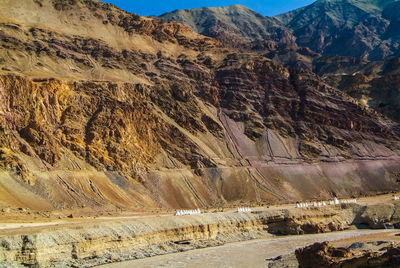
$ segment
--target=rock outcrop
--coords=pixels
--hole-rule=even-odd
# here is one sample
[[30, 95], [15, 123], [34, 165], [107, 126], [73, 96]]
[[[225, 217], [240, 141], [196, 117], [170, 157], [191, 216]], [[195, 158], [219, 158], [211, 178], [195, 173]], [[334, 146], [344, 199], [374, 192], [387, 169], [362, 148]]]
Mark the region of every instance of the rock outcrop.
[[361, 252], [344, 248], [335, 248], [328, 242], [324, 242], [322, 243], [318, 243], [299, 249], [295, 252], [300, 268], [324, 268], [347, 267], [357, 268], [372, 267], [398, 267], [400, 264], [400, 248], [396, 246], [387, 247], [383, 252]]

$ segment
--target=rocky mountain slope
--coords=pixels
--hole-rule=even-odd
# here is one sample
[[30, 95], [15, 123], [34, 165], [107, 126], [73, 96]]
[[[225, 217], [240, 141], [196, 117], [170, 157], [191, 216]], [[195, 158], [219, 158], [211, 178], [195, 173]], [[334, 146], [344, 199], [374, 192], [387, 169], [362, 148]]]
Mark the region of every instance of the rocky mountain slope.
[[[176, 21], [186, 24], [199, 33], [216, 38], [228, 46], [234, 41], [241, 38], [242, 42], [233, 42], [243, 48], [249, 48], [291, 68], [307, 69], [314, 72], [327, 83], [349, 94], [365, 105], [384, 114], [394, 120], [399, 121], [399, 94], [396, 86], [398, 80], [396, 76], [399, 51], [399, 20], [397, 15], [400, 7], [400, 2], [396, 0], [377, 1], [367, 0], [320, 0], [308, 6], [271, 18], [263, 16], [241, 6], [233, 6], [221, 8], [212, 8], [180, 10], [162, 15], [161, 18], [171, 21]], [[285, 36], [274, 36], [256, 33], [273, 32], [280, 33], [277, 27], [285, 29]], [[223, 23], [223, 34], [231, 38], [224, 38], [212, 31]], [[236, 32], [247, 33], [252, 33], [253, 39], [249, 39], [246, 35], [237, 36]], [[260, 45], [270, 42], [281, 45], [268, 47]], [[264, 27], [259, 27], [260, 21], [273, 21], [274, 23], [263, 23]]]
[[399, 59], [399, 20], [397, 15], [400, 7], [400, 2], [395, 0], [377, 1], [366, 0], [332, 1], [324, 1], [320, 0], [311, 5], [276, 17], [286, 26], [292, 29], [294, 34], [297, 38], [297, 45], [306, 47], [324, 55], [320, 57], [313, 55], [312, 60], [313, 71], [331, 85], [345, 92], [371, 108], [384, 114], [390, 118], [399, 122], [400, 93], [398, 89], [399, 81], [398, 77], [399, 67], [397, 63]]
[[[179, 10], [164, 14], [159, 17], [168, 21], [176, 21], [187, 25], [197, 32], [217, 39], [225, 44], [258, 49], [262, 48], [291, 47], [295, 44], [301, 47], [306, 47], [315, 52], [327, 55], [353, 56], [373, 60], [380, 60], [390, 56], [398, 55], [400, 39], [398, 12], [400, 7], [400, 1], [396, 0], [319, 0], [310, 5], [275, 17], [266, 17], [241, 5], [234, 5], [226, 7]], [[260, 46], [270, 42], [271, 46]], [[251, 47], [248, 43], [252, 43]]]
[[380, 61], [368, 61], [362, 60], [352, 57], [326, 56], [314, 60], [314, 71], [324, 79], [329, 84], [339, 88], [348, 94], [357, 99], [366, 106], [379, 112], [398, 122], [400, 121], [400, 96], [399, 87], [400, 83], [399, 76], [400, 72], [399, 57], [395, 57]]
[[274, 50], [280, 47], [295, 46], [295, 39], [290, 30], [281, 25], [279, 21], [274, 18], [266, 17], [242, 5], [235, 4], [227, 7], [208, 7], [174, 11], [159, 16], [166, 21], [176, 21], [185, 24], [198, 33], [215, 38], [223, 43], [227, 46], [233, 47]]
[[352, 56], [376, 60], [382, 59], [399, 53], [398, 47], [400, 42], [398, 13], [400, 6], [400, 2], [396, 0], [319, 0], [311, 5], [281, 15], [276, 17], [284, 25], [293, 30], [293, 34], [297, 37], [297, 45], [308, 47], [314, 51], [328, 55]]
[[357, 195], [396, 189], [400, 172], [399, 152], [400, 146], [400, 126], [332, 86], [310, 71], [297, 68], [288, 68], [258, 54], [225, 47], [217, 40], [197, 34], [188, 27], [178, 23], [143, 17], [125, 12], [111, 5], [92, 0], [31, 0], [20, 2], [5, 0], [0, 2], [0, 60], [2, 64], [0, 79], [0, 205], [45, 210], [72, 208], [113, 209], [133, 209], [155, 207], [189, 207], [212, 206], [242, 202], [284, 202], [291, 200]]

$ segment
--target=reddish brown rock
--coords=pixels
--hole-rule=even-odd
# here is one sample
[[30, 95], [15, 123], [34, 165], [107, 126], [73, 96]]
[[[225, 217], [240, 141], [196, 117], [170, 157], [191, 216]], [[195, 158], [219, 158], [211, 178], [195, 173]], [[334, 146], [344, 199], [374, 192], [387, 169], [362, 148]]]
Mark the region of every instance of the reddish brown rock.
[[335, 248], [328, 242], [321, 243], [316, 243], [307, 247], [298, 249], [294, 252], [299, 263], [299, 268], [335, 268], [344, 267], [353, 268], [376, 267], [399, 267], [400, 263], [400, 248], [396, 247], [388, 247], [385, 252], [380, 251], [378, 252], [369, 251], [369, 252], [345, 249], [346, 248]]

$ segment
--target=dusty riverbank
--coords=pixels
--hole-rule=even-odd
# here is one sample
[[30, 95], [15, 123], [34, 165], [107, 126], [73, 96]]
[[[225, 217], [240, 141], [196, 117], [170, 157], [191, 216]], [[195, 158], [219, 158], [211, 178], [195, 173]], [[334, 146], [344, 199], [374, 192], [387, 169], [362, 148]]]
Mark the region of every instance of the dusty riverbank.
[[251, 213], [241, 213], [227, 212], [177, 217], [164, 215], [132, 218], [123, 218], [100, 221], [60, 224], [48, 224], [44, 226], [28, 226], [24, 228], [10, 229], [0, 229], [0, 262], [6, 263], [44, 267], [51, 266], [59, 267], [72, 266], [93, 266], [102, 264], [143, 258], [201, 248], [219, 246], [227, 243], [257, 239], [270, 238], [274, 235], [290, 235], [322, 233], [345, 230], [351, 228], [355, 225], [381, 229], [385, 226], [396, 226], [400, 220], [400, 203], [392, 202], [385, 204], [377, 204], [368, 206], [355, 204], [345, 204], [321, 208], [256, 210]]
[[317, 242], [328, 241], [333, 241], [334, 245], [347, 245], [353, 241], [363, 240], [373, 235], [379, 236], [382, 239], [388, 240], [395, 239], [399, 240], [399, 237], [394, 236], [393, 230], [350, 230], [348, 231], [296, 236], [284, 236], [233, 243], [214, 248], [208, 248], [171, 254], [136, 260], [118, 263], [107, 264], [98, 267], [105, 268], [127, 268], [134, 267], [138, 268], [151, 267], [164, 267], [183, 268], [187, 267], [196, 268], [200, 268], [205, 267], [204, 260], [207, 260], [207, 267], [232, 268], [250, 267], [257, 268], [266, 267], [271, 262], [265, 260], [268, 258], [274, 258], [278, 256], [294, 253], [295, 249]]

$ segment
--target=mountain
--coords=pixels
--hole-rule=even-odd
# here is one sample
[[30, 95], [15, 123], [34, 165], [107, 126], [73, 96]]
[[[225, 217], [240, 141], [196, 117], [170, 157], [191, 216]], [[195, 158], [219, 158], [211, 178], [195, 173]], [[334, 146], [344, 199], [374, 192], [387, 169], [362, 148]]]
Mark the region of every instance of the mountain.
[[390, 0], [381, 1], [361, 0], [320, 0], [309, 6], [275, 17], [292, 30], [297, 39], [297, 45], [306, 47], [324, 55], [320, 57], [315, 57], [311, 59], [314, 71], [328, 83], [340, 89], [371, 108], [382, 113], [396, 121], [400, 122], [400, 95], [398, 89], [399, 82], [398, 75], [398, 65], [392, 63], [398, 62], [400, 35], [400, 27], [398, 15], [400, 10], [400, 1]]
[[286, 67], [257, 53], [227, 47], [215, 39], [198, 34], [183, 24], [130, 14], [111, 5], [92, 0], [2, 0], [0, 4], [0, 127], [0, 206], [23, 207], [40, 210], [78, 209], [104, 211], [134, 210], [146, 208], [182, 208], [233, 205], [241, 202], [263, 204], [341, 196], [345, 197], [398, 189], [400, 142], [400, 129], [398, 124], [327, 83], [319, 76], [307, 69]]
[[228, 46], [239, 47], [256, 47], [272, 49], [282, 46], [291, 46], [295, 45], [295, 39], [289, 30], [282, 26], [280, 22], [273, 18], [266, 17], [242, 5], [235, 4], [227, 7], [208, 7], [174, 11], [159, 16], [166, 21], [176, 21], [185, 24], [198, 33], [215, 38]]
[[321, 76], [325, 82], [338, 88], [347, 94], [357, 99], [366, 106], [379, 112], [400, 123], [400, 96], [399, 92], [400, 80], [400, 57], [394, 57], [379, 61], [368, 61], [353, 57], [333, 56], [326, 56], [315, 59], [313, 63], [315, 73]]
[[[400, 36], [400, 20], [397, 15], [400, 10], [400, 1], [396, 0], [319, 0], [311, 5], [273, 17], [266, 17], [240, 5], [234, 5], [226, 7], [188, 9], [189, 10], [178, 10], [161, 15], [160, 18], [170, 21], [176, 21], [189, 26], [198, 33], [215, 38], [228, 46], [245, 47], [256, 49], [292, 47], [296, 44], [301, 47], [306, 47], [315, 52], [327, 55], [335, 55], [361, 57], [371, 60], [380, 60], [390, 56], [395, 56], [399, 54]], [[250, 46], [249, 43], [256, 42]]]
[[312, 49], [313, 51], [327, 55], [335, 55], [361, 57], [372, 60], [378, 60], [383, 59], [389, 56], [398, 55], [399, 51], [398, 48], [400, 43], [398, 10], [400, 10], [400, 2], [396, 0], [319, 0], [310, 5], [275, 17], [284, 25], [292, 30], [297, 39], [297, 44]]
[[[399, 122], [399, 95], [395, 86], [387, 94], [388, 90], [382, 83], [366, 86], [364, 82], [362, 88], [354, 86], [351, 78], [356, 73], [366, 75], [368, 81], [378, 79], [388, 80], [383, 75], [388, 73], [387, 67], [383, 73], [383, 66], [391, 66], [383, 62], [390, 62], [399, 55], [400, 27], [398, 15], [400, 10], [400, 1], [390, 0], [375, 1], [369, 0], [319, 0], [308, 6], [271, 18], [263, 16], [247, 8], [237, 5], [219, 8], [208, 8], [184, 10], [179, 10], [160, 16], [169, 21], [177, 21], [185, 24], [200, 33], [217, 39], [226, 45], [250, 49], [286, 66], [285, 67], [311, 70], [324, 79], [325, 82], [344, 91], [365, 105], [386, 115]], [[270, 35], [277, 29], [285, 29], [285, 37]], [[223, 30], [213, 31], [220, 25], [224, 25]], [[276, 44], [269, 47], [259, 44]], [[267, 27], [256, 26], [261, 24]], [[214, 32], [223, 33], [219, 35]]]

